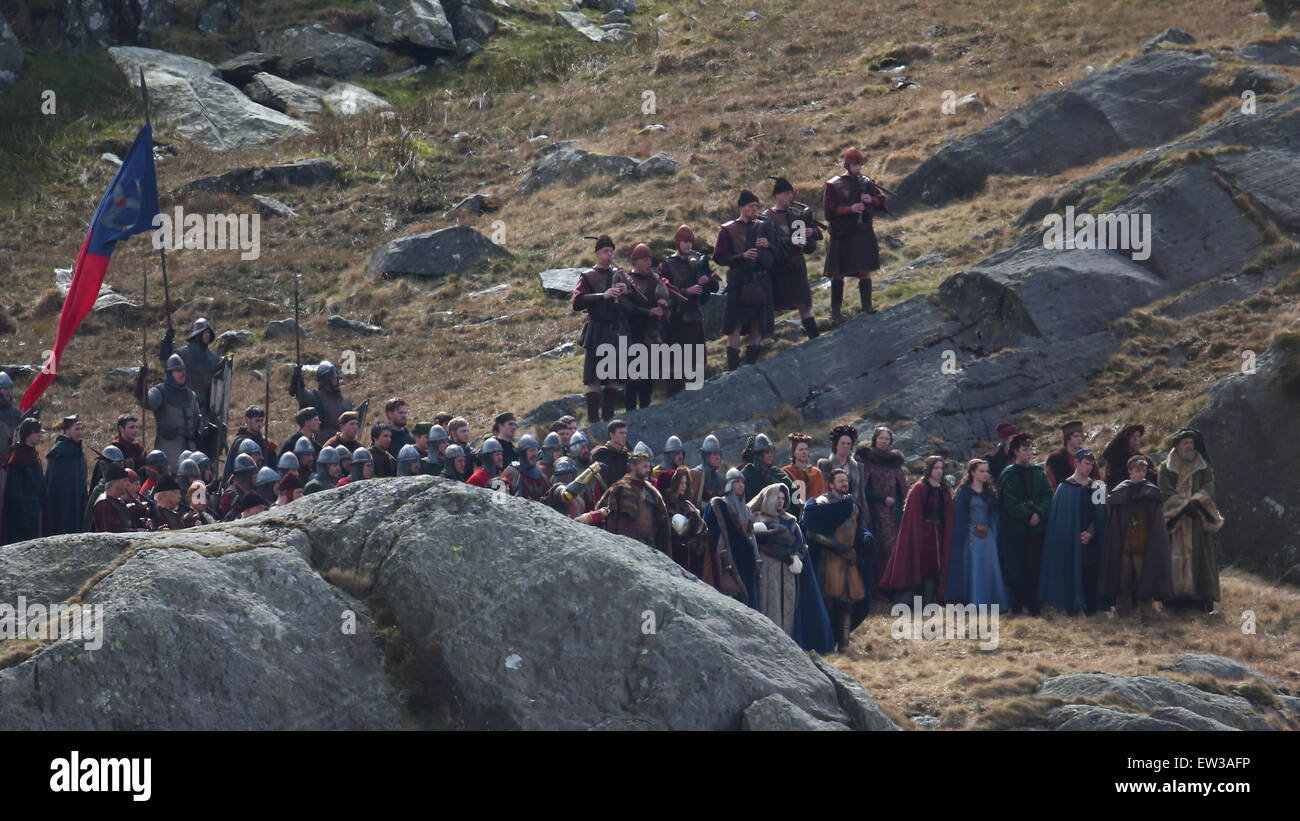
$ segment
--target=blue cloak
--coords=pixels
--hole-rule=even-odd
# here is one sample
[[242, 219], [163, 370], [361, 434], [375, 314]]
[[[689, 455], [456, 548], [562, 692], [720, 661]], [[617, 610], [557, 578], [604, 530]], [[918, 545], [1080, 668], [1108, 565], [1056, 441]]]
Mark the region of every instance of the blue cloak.
[[1044, 544], [1038, 592], [1039, 599], [1044, 603], [1067, 611], [1093, 611], [1096, 607], [1096, 584], [1101, 552], [1105, 541], [1106, 507], [1103, 493], [1101, 505], [1091, 501], [1095, 523], [1095, 534], [1086, 547], [1081, 544], [1082, 517], [1081, 508], [1085, 494], [1092, 496], [1094, 487], [1082, 487], [1063, 480], [1058, 486], [1052, 502]]
[[[995, 496], [978, 497], [968, 485], [959, 489], [955, 498], [954, 527], [946, 595], [947, 601], [977, 604], [998, 604], [1002, 611], [1010, 610], [1009, 597], [1004, 583], [999, 559], [998, 542], [1000, 507]], [[977, 524], [988, 527], [987, 535], [981, 539], [971, 531]]]
[[756, 579], [756, 558], [754, 548], [750, 540], [735, 527], [729, 511], [721, 517], [723, 521], [719, 522], [715, 510], [715, 504], [711, 501], [706, 507], [703, 518], [707, 528], [711, 546], [717, 549], [720, 537], [718, 528], [725, 527], [727, 535], [726, 543], [730, 548], [733, 563], [746, 589], [747, 598], [746, 603], [755, 609], [759, 609], [758, 594]]
[[85, 511], [88, 501], [88, 489], [86, 483], [87, 468], [82, 444], [60, 435], [47, 455], [42, 534], [46, 536], [82, 532]]

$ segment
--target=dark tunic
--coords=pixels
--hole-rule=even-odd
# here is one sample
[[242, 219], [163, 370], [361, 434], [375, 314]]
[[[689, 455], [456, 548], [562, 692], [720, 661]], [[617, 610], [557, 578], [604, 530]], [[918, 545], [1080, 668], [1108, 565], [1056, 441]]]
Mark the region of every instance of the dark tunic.
[[300, 408], [313, 407], [320, 413], [321, 426], [316, 435], [316, 443], [324, 443], [339, 432], [338, 418], [341, 414], [354, 409], [351, 399], [339, 390], [334, 390], [322, 380], [318, 380], [318, 388], [300, 391], [298, 399]]
[[43, 472], [39, 456], [35, 449], [25, 444], [19, 444], [12, 447], [6, 464], [2, 532], [4, 544], [38, 538], [41, 534], [41, 521], [42, 499], [45, 487]]
[[88, 503], [88, 491], [85, 483], [87, 470], [82, 444], [60, 435], [47, 455], [43, 512], [43, 536], [82, 532], [85, 510]]
[[[824, 270], [825, 276], [867, 276], [880, 267], [878, 246], [872, 223], [872, 207], [886, 209], [885, 196], [877, 190], [864, 187], [862, 177], [842, 174], [827, 180], [824, 191], [823, 207], [830, 233]], [[859, 202], [862, 193], [876, 194], [872, 204], [859, 215], [850, 210], [853, 204]]]
[[596, 448], [592, 455], [592, 461], [602, 463], [601, 478], [596, 483], [597, 491], [599, 495], [628, 473], [628, 460], [629, 452], [625, 449], [617, 449], [607, 443]]
[[[763, 212], [762, 216], [773, 224], [778, 236], [778, 250], [777, 259], [771, 273], [775, 310], [782, 310], [811, 305], [811, 293], [805, 256], [815, 253], [817, 243], [822, 237], [820, 229], [811, 224], [811, 216], [793, 217], [789, 210], [774, 210], [770, 208]], [[806, 244], [799, 246], [792, 242], [794, 231], [792, 225], [798, 218], [803, 221]]]
[[[718, 277], [710, 270], [708, 257], [693, 251], [688, 259], [675, 254], [662, 261], [659, 267], [659, 276], [666, 280], [677, 293], [670, 292], [671, 310], [668, 321], [667, 341], [676, 344], [702, 344], [706, 342], [703, 320], [702, 306], [706, 303], [711, 295], [719, 290], [720, 284]], [[698, 284], [698, 278], [706, 275], [709, 279], [699, 295], [686, 295], [687, 289]]]
[[93, 526], [95, 532], [133, 532], [140, 529], [139, 520], [125, 502], [120, 499], [105, 496], [94, 505]]
[[390, 443], [387, 449], [391, 456], [396, 459], [402, 447], [407, 444], [414, 445], [415, 441], [414, 437], [410, 431], [404, 426], [392, 425], [392, 430]]
[[374, 478], [394, 477], [397, 476], [397, 465], [396, 460], [388, 451], [376, 446], [372, 446], [367, 449], [372, 456], [374, 468]]
[[1132, 597], [1141, 601], [1172, 599], [1171, 553], [1168, 533], [1164, 523], [1161, 492], [1154, 483], [1144, 482], [1136, 485], [1126, 480], [1113, 489], [1107, 496], [1107, 524], [1098, 582], [1098, 594], [1105, 599], [1117, 599], [1121, 590], [1121, 575], [1126, 552], [1140, 555], [1141, 569]]
[[626, 320], [615, 300], [605, 298], [603, 294], [613, 283], [613, 276], [621, 270], [615, 266], [610, 268], [591, 267], [582, 271], [575, 289], [572, 303], [573, 311], [585, 311], [587, 315], [578, 343], [584, 350], [583, 383], [591, 383], [601, 381], [596, 378], [597, 350], [603, 343], [617, 346], [619, 334], [627, 334]]
[[[725, 333], [738, 328], [743, 332], [749, 332], [751, 320], [758, 319], [760, 333], [769, 334], [774, 330], [773, 294], [770, 271], [775, 262], [779, 244], [774, 226], [761, 218], [748, 223], [737, 219], [724, 224], [720, 230], [713, 254], [714, 261], [727, 267], [723, 327]], [[763, 291], [765, 298], [763, 305], [756, 308], [745, 307], [740, 300], [743, 285], [754, 281]], [[757, 260], [746, 260], [743, 255], [748, 249], [757, 249]], [[769, 244], [768, 248], [758, 248], [756, 243], [759, 237], [767, 238]]]

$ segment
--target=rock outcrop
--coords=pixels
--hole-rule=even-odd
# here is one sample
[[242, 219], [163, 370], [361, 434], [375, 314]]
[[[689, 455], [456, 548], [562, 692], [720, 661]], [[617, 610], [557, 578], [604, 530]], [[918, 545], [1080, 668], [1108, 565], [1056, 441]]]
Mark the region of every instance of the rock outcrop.
[[[503, 729], [724, 729], [755, 728], [892, 729], [892, 722], [840, 676], [826, 673], [763, 615], [713, 590], [655, 550], [571, 520], [541, 505], [439, 478], [411, 477], [363, 482], [313, 495], [245, 521], [171, 533], [67, 536], [0, 547], [0, 579], [15, 596], [54, 603], [76, 596], [86, 607], [104, 606], [103, 646], [68, 637], [45, 642], [31, 657], [0, 672], [0, 724], [30, 729], [395, 728], [420, 724], [403, 705], [408, 694], [385, 673], [369, 603], [380, 602], [404, 640], [418, 647], [437, 647], [452, 727]], [[369, 591], [362, 602], [326, 582], [340, 577], [356, 580]]]
[[214, 150], [242, 147], [265, 147], [292, 136], [311, 133], [311, 129], [300, 121], [253, 101], [238, 89], [223, 80], [214, 65], [198, 59], [140, 47], [117, 47], [109, 49], [109, 54], [134, 88], [139, 88], [142, 67], [156, 118], [169, 124], [181, 136]]
[[366, 273], [368, 277], [405, 274], [429, 277], [438, 277], [463, 271], [485, 256], [504, 253], [503, 249], [469, 226], [459, 225], [393, 240], [373, 251]]

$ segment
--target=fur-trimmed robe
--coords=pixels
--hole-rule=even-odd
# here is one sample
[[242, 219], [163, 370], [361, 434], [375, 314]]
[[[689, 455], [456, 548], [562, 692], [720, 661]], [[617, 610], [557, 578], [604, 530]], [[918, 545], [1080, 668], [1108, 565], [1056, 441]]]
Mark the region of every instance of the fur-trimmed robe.
[[[1174, 448], [1159, 468], [1158, 480], [1166, 522], [1178, 519], [1169, 531], [1173, 592], [1174, 598], [1220, 600], [1218, 531], [1223, 527], [1224, 519], [1214, 502], [1215, 491], [1213, 470], [1198, 451], [1194, 461], [1186, 462]], [[1192, 502], [1198, 503], [1204, 514], [1195, 507], [1189, 508], [1184, 516], [1178, 516]]]
[[[672, 552], [670, 519], [666, 505], [659, 491], [649, 482], [626, 475], [610, 486], [597, 504], [597, 509], [603, 513], [605, 529], [637, 540], [670, 556]], [[643, 510], [643, 505], [648, 505], [649, 510]]]

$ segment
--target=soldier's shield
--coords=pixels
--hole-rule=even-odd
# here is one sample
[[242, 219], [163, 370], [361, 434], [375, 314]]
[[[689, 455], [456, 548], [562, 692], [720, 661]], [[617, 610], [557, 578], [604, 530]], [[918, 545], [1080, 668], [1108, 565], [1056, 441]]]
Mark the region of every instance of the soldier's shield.
[[208, 407], [204, 409], [205, 421], [209, 423], [206, 429], [207, 436], [202, 448], [203, 452], [215, 462], [219, 459], [226, 440], [228, 414], [231, 395], [233, 364], [233, 354], [226, 354], [222, 359], [212, 378]]

